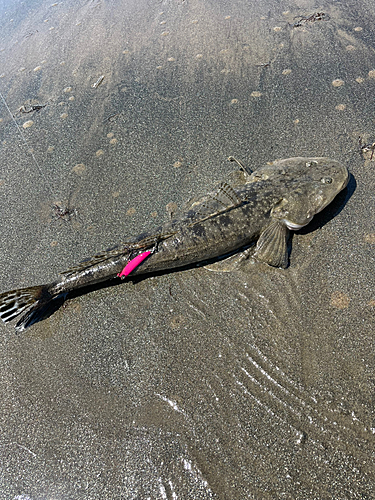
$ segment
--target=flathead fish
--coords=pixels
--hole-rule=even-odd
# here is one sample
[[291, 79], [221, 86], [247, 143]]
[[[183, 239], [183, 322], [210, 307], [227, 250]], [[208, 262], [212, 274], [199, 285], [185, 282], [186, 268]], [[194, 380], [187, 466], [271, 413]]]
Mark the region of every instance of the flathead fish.
[[348, 183], [349, 175], [347, 168], [338, 162], [327, 158], [308, 158], [298, 157], [273, 162], [252, 172], [244, 171], [245, 179], [241, 186], [234, 188], [223, 182], [217, 191], [195, 201], [183, 215], [150, 232], [142, 234], [95, 256], [62, 273], [57, 280], [49, 284], [14, 290], [0, 294], [0, 317], [5, 323], [22, 314], [15, 327], [19, 332], [50, 315], [73, 290], [129, 274], [133, 276], [184, 267], [194, 264], [217, 260], [219, 267], [224, 262], [248, 257], [250, 250], [255, 258], [271, 266], [286, 268], [288, 264], [288, 239], [290, 230], [297, 230], [307, 225], [317, 213], [324, 209]]

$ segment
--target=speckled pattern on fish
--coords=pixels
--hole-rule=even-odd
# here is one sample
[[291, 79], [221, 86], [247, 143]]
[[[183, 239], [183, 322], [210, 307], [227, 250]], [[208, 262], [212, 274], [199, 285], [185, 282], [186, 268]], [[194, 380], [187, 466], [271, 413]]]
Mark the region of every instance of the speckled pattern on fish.
[[334, 160], [326, 158], [306, 158], [300, 157], [275, 161], [251, 173], [244, 169], [244, 185], [235, 189], [225, 183], [221, 184], [218, 190], [193, 203], [186, 213], [161, 227], [132, 239], [108, 251], [103, 252], [63, 273], [58, 280], [50, 284], [10, 291], [0, 295], [0, 317], [5, 323], [24, 313], [15, 328], [21, 331], [50, 314], [59, 307], [70, 291], [116, 278], [131, 260], [146, 252], [151, 252], [131, 271], [131, 276], [179, 268], [194, 264], [224, 259], [238, 261], [248, 257], [253, 242], [257, 241], [252, 255], [260, 261], [272, 266], [284, 268], [288, 267], [288, 239], [290, 230], [297, 230], [308, 224], [315, 214], [323, 210], [348, 183], [349, 176], [347, 168]]

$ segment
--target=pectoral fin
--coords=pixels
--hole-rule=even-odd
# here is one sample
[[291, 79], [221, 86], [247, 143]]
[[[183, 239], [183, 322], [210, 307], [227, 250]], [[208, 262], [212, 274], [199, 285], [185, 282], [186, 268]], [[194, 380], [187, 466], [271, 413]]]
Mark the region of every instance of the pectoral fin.
[[257, 259], [275, 267], [287, 268], [288, 264], [288, 241], [289, 231], [285, 224], [278, 220], [273, 220], [269, 226], [261, 233], [257, 243], [254, 255]]

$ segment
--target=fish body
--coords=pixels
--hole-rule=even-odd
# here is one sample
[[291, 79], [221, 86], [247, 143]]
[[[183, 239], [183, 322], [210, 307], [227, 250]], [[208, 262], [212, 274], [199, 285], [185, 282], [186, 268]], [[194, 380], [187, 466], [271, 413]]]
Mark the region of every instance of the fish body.
[[59, 279], [50, 284], [10, 291], [0, 294], [0, 317], [5, 323], [24, 313], [15, 328], [20, 331], [51, 314], [71, 291], [128, 274], [125, 270], [130, 268], [133, 276], [178, 268], [221, 258], [248, 248], [257, 240], [254, 255], [257, 259], [275, 267], [288, 267], [288, 239], [290, 230], [297, 230], [308, 224], [316, 213], [325, 208], [348, 183], [349, 171], [337, 161], [326, 158], [304, 158], [300, 157], [276, 161], [246, 175], [245, 183], [236, 189], [223, 182], [215, 193], [211, 193], [192, 204], [188, 210], [179, 217], [152, 231], [145, 233], [96, 256], [61, 274]]

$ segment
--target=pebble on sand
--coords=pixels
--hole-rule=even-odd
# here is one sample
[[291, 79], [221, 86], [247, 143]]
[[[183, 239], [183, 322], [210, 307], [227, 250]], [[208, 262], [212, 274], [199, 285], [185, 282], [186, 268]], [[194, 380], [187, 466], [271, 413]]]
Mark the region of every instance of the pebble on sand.
[[23, 125], [23, 128], [26, 129], [32, 126], [35, 123], [31, 120], [26, 121]]
[[346, 294], [344, 292], [336, 291], [332, 293], [330, 303], [334, 308], [342, 310], [347, 308], [349, 305], [350, 301], [350, 297]]

